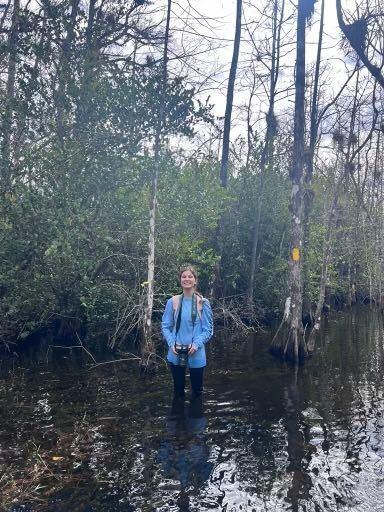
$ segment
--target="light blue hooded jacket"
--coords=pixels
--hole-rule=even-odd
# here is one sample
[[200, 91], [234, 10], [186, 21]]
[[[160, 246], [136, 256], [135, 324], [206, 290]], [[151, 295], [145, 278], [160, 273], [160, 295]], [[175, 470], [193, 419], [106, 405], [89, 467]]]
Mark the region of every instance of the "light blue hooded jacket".
[[169, 347], [167, 358], [168, 361], [176, 365], [178, 364], [178, 356], [174, 354], [171, 348], [175, 343], [187, 345], [193, 345], [197, 350], [192, 356], [188, 356], [188, 367], [193, 368], [200, 368], [206, 366], [206, 361], [205, 344], [209, 341], [213, 334], [213, 322], [211, 306], [207, 299], [203, 299], [201, 317], [197, 315], [193, 326], [191, 314], [192, 302], [192, 298], [184, 297], [182, 304], [181, 320], [179, 330], [176, 336], [176, 313], [173, 308], [173, 302], [172, 298], [168, 299], [162, 318], [162, 333]]

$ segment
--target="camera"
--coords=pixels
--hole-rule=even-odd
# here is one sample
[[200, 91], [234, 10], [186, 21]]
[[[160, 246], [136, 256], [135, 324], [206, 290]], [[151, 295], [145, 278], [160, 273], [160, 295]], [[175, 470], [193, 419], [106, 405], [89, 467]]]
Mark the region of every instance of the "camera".
[[176, 344], [175, 347], [176, 351], [178, 355], [178, 365], [182, 367], [188, 366], [187, 365], [188, 359], [189, 345]]

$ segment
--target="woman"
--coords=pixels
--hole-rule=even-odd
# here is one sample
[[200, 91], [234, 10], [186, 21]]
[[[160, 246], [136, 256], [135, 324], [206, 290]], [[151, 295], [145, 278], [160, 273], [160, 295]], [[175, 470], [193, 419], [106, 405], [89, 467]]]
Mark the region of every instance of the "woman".
[[171, 297], [167, 302], [162, 319], [162, 332], [169, 347], [167, 359], [169, 363], [173, 379], [175, 396], [183, 398], [184, 396], [186, 366], [189, 368], [192, 392], [194, 396], [200, 396], [203, 390], [203, 374], [206, 363], [205, 345], [213, 335], [213, 328], [212, 313], [209, 301], [196, 292], [197, 280], [197, 271], [191, 266], [185, 266], [180, 269], [179, 277], [182, 290], [182, 294]]

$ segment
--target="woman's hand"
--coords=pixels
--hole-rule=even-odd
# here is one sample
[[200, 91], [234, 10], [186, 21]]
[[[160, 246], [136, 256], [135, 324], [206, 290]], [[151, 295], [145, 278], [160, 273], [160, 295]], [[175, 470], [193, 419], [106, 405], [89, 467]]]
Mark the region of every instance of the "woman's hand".
[[178, 351], [177, 353], [174, 343], [173, 345], [171, 345], [172, 352], [176, 355], [178, 355]]
[[190, 345], [188, 353], [189, 356], [191, 356], [198, 350], [192, 345]]

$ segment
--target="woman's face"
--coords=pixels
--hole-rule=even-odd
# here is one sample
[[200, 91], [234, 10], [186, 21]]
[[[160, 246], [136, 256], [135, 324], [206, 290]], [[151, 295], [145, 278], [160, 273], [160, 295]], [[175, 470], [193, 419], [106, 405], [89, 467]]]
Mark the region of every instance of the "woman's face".
[[181, 285], [183, 289], [190, 289], [195, 287], [196, 283], [197, 282], [195, 277], [191, 271], [187, 270], [181, 274], [180, 279]]

